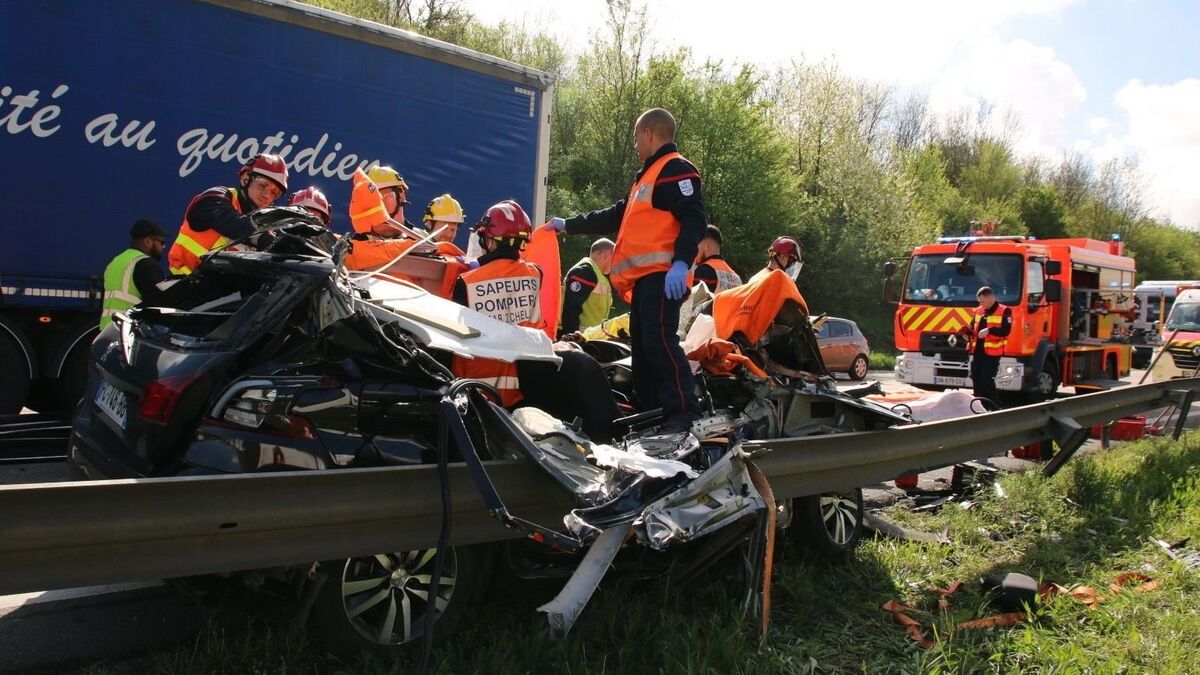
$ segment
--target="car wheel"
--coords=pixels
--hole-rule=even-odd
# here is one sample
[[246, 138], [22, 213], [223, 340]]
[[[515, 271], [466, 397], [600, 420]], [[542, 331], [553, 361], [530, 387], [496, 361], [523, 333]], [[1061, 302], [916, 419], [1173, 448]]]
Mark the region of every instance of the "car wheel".
[[868, 374], [869, 364], [868, 358], [861, 354], [856, 356], [849, 369], [848, 374], [851, 380], [858, 381], [864, 380]]
[[861, 488], [855, 488], [850, 490], [800, 498], [795, 502], [794, 522], [800, 544], [811, 553], [828, 560], [835, 561], [848, 557], [857, 547], [862, 535], [864, 506]]
[[20, 348], [4, 333], [0, 332], [0, 372], [5, 374], [5, 386], [0, 387], [0, 414], [12, 414], [19, 413], [25, 402], [28, 395], [32, 379], [27, 362]]
[[[425, 634], [426, 614], [432, 609], [429, 601], [431, 576], [437, 556], [435, 548], [332, 561], [320, 564], [327, 576], [314, 605], [310, 626], [310, 637], [334, 653], [347, 658], [365, 652], [386, 653], [422, 642]], [[435, 596], [435, 638], [439, 639], [451, 632], [486, 583], [490, 567], [486, 558], [486, 548], [477, 547], [450, 547], [444, 554], [440, 584]]]

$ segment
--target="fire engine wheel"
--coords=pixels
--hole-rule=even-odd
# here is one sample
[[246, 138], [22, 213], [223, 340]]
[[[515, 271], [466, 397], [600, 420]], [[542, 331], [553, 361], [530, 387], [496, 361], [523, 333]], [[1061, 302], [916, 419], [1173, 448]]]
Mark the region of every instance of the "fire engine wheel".
[[1030, 403], [1036, 403], [1049, 400], [1057, 390], [1059, 381], [1059, 375], [1057, 365], [1051, 360], [1047, 358], [1032, 387], [1025, 392]]
[[851, 380], [858, 381], [864, 380], [868, 374], [869, 364], [868, 358], [864, 355], [860, 354], [853, 361], [848, 371], [848, 374]]
[[438, 590], [431, 594], [431, 578], [437, 555], [435, 549], [388, 553], [324, 563], [320, 565], [328, 574], [314, 605], [309, 632], [312, 638], [335, 654], [349, 657], [366, 651], [384, 654], [419, 643], [424, 638], [427, 613], [435, 610], [434, 637], [439, 640], [451, 632], [485, 585], [489, 568], [483, 547], [452, 547], [445, 551]]
[[25, 358], [18, 345], [6, 335], [0, 332], [0, 372], [5, 374], [5, 386], [0, 387], [0, 414], [12, 414], [19, 413], [28, 395], [31, 383], [31, 375]]
[[864, 507], [861, 489], [855, 488], [847, 491], [804, 497], [796, 500], [793, 517], [799, 543], [810, 553], [820, 558], [832, 561], [842, 560], [852, 554], [857, 547], [862, 536]]

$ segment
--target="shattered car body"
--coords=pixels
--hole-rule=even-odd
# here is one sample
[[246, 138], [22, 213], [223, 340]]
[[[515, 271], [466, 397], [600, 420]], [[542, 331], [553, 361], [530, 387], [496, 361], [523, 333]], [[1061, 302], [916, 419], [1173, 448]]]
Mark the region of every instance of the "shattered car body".
[[[696, 570], [738, 548], [763, 527], [768, 511], [823, 537], [823, 551], [843, 554], [854, 547], [861, 522], [861, 494], [833, 495], [776, 505], [755, 486], [742, 441], [869, 430], [912, 421], [888, 409], [837, 389], [823, 365], [809, 322], [800, 307], [785, 308], [762, 339], [740, 346], [767, 366], [768, 379], [741, 374], [697, 376], [706, 413], [689, 434], [656, 435], [661, 415], [649, 410], [618, 421], [626, 435], [610, 445], [595, 444], [571, 424], [533, 408], [504, 409], [492, 401], [487, 384], [454, 378], [447, 366], [450, 357], [559, 361], [544, 332], [507, 325], [383, 275], [347, 274], [338, 264], [346, 246], [312, 219], [286, 208], [258, 211], [258, 250], [219, 252], [166, 290], [160, 306], [133, 308], [104, 330], [94, 343], [88, 390], [75, 415], [69, 456], [81, 472], [92, 478], [190, 475], [466, 462], [493, 515], [529, 536], [522, 548], [477, 546], [388, 553], [244, 575], [245, 583], [281, 582], [299, 595], [313, 636], [336, 652], [384, 649], [413, 642], [430, 630], [448, 632], [484, 588], [498, 557], [525, 577], [591, 573], [570, 583], [569, 611], [550, 611], [557, 632], [564, 634], [615, 557], [626, 551], [636, 574]], [[533, 523], [508, 510], [487, 477], [485, 460], [520, 459], [536, 463], [574, 504], [559, 523]], [[618, 358], [608, 368], [616, 394], [628, 385]], [[611, 357], [622, 352], [596, 343], [590, 350]]]

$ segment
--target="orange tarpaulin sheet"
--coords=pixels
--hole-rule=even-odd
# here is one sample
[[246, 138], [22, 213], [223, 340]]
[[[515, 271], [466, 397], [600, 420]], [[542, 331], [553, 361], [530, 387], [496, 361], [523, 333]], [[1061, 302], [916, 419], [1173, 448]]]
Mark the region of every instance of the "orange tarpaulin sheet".
[[711, 338], [687, 354], [687, 358], [699, 362], [704, 369], [711, 373], [721, 375], [731, 374], [738, 366], [744, 366], [753, 375], [760, 378], [767, 378], [768, 374], [755, 364], [747, 357], [739, 353], [735, 344], [726, 340]]
[[756, 274], [745, 284], [719, 293], [715, 296], [712, 313], [718, 337], [728, 340], [734, 333], [742, 333], [750, 343], [756, 343], [770, 326], [785, 303], [790, 300], [796, 302], [807, 315], [808, 309], [806, 303], [792, 279], [781, 270], [762, 271]]
[[533, 231], [531, 238], [521, 255], [522, 259], [537, 264], [543, 272], [539, 298], [544, 323], [543, 329], [552, 341], [556, 338], [558, 326], [560, 295], [561, 266], [557, 232], [546, 224]]

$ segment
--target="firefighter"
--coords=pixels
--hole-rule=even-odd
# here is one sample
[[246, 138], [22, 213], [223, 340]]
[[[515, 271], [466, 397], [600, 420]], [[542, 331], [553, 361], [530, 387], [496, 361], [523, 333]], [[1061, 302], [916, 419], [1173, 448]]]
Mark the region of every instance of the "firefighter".
[[465, 214], [459, 202], [447, 192], [429, 201], [422, 220], [429, 232], [438, 232], [433, 239], [442, 254], [453, 258], [466, 256], [464, 252], [454, 243], [457, 235], [458, 228], [465, 220]]
[[771, 270], [779, 269], [784, 271], [796, 281], [803, 265], [801, 247], [795, 239], [785, 236], [781, 236], [776, 238], [768, 248], [768, 260], [766, 269]]
[[190, 274], [200, 262], [203, 255], [223, 248], [233, 241], [252, 233], [255, 228], [248, 215], [253, 211], [270, 206], [286, 192], [288, 176], [286, 165], [280, 156], [260, 153], [244, 164], [238, 172], [240, 187], [213, 187], [195, 196], [188, 205], [180, 230], [168, 254], [169, 273], [178, 276]]
[[670, 112], [657, 107], [641, 114], [634, 126], [635, 147], [643, 166], [635, 178], [628, 197], [607, 208], [566, 219], [552, 218], [551, 225], [563, 232], [606, 234], [618, 232], [609, 280], [616, 291], [631, 304], [630, 321], [634, 386], [639, 407], [644, 410], [661, 408], [667, 419], [659, 431], [665, 434], [688, 432], [700, 410], [690, 366], [679, 343], [678, 328], [681, 305], [688, 292], [689, 272], [708, 222], [702, 197], [700, 176], [696, 167], [679, 153], [674, 141], [676, 124]]
[[409, 187], [402, 175], [390, 166], [375, 165], [366, 171], [367, 177], [381, 196], [384, 208], [390, 220], [376, 220], [369, 229], [361, 232], [355, 224], [356, 234], [352, 237], [357, 240], [388, 239], [404, 236], [403, 232], [390, 221], [412, 227], [405, 219], [403, 208], [411, 203], [406, 199]]
[[288, 205], [303, 207], [313, 215], [321, 220], [326, 227], [330, 225], [332, 212], [330, 203], [324, 194], [318, 188], [310, 187], [293, 193], [289, 198]]
[[593, 242], [588, 255], [575, 264], [564, 276], [562, 293], [563, 303], [560, 326], [560, 335], [568, 335], [598, 325], [607, 319], [613, 303], [611, 286], [607, 276], [611, 268], [615, 243], [606, 238], [601, 238]]
[[697, 263], [693, 274], [695, 280], [703, 282], [710, 292], [714, 294], [740, 285], [744, 282], [737, 273], [721, 256], [722, 236], [720, 229], [716, 225], [709, 224], [698, 246]]
[[974, 342], [970, 367], [970, 376], [972, 380], [974, 395], [978, 398], [983, 398], [995, 404], [997, 397], [995, 378], [998, 373], [999, 365], [1012, 324], [1012, 309], [998, 302], [992, 287], [984, 286], [979, 289], [976, 294], [979, 304], [974, 312], [975, 319], [972, 324], [964, 327], [964, 331]]
[[130, 231], [131, 242], [128, 248], [113, 259], [104, 270], [104, 286], [103, 307], [99, 325], [102, 330], [111, 322], [113, 316], [145, 301], [155, 303], [162, 292], [156, 286], [164, 277], [160, 262], [164, 251], [165, 233], [160, 226], [149, 220], [141, 219], [134, 223]]
[[[537, 407], [560, 419], [581, 419], [584, 433], [597, 442], [612, 441], [613, 421], [620, 415], [607, 378], [596, 361], [572, 345], [558, 343], [555, 350], [562, 359], [561, 366], [543, 362], [519, 361], [515, 364], [478, 358], [470, 359], [454, 358], [452, 369], [457, 377], [483, 380], [497, 389], [503, 406], [510, 407], [521, 404]], [[513, 200], [505, 200], [488, 209], [473, 230], [484, 253], [479, 259], [479, 267], [462, 273], [451, 294], [454, 301], [499, 321], [540, 330], [543, 324], [540, 294], [542, 271], [537, 265], [521, 260], [520, 253], [528, 241], [533, 229], [524, 210]]]

